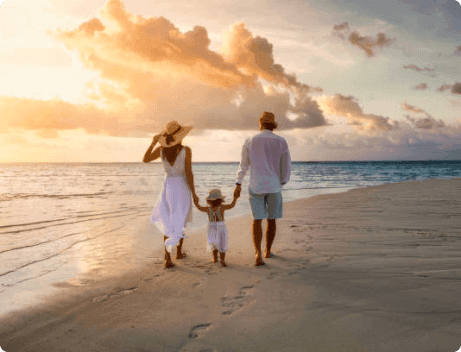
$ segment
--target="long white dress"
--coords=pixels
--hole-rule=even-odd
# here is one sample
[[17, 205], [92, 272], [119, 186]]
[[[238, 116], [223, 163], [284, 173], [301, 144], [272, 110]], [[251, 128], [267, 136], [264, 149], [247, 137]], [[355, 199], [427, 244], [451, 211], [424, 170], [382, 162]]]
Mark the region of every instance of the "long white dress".
[[166, 250], [171, 253], [173, 249], [179, 242], [181, 238], [188, 238], [184, 235], [184, 226], [192, 221], [192, 198], [190, 188], [189, 188], [185, 172], [185, 148], [184, 146], [177, 156], [177, 157], [172, 167], [161, 150], [161, 159], [165, 172], [165, 177], [162, 190], [152, 214], [151, 220], [164, 235], [169, 238], [165, 241]]

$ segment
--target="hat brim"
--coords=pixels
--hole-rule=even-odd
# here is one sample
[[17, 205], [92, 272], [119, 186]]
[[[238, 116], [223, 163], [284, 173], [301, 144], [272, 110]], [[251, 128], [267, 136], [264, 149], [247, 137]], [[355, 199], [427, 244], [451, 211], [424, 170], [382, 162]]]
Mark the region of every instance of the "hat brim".
[[158, 143], [159, 141], [160, 146], [165, 147], [171, 147], [176, 145], [181, 142], [184, 137], [190, 132], [193, 127], [189, 125], [185, 125], [180, 127], [182, 128], [176, 133], [175, 133], [173, 137], [175, 139], [169, 144], [166, 143], [166, 137], [162, 135], [159, 139]]
[[215, 200], [220, 199], [225, 200], [225, 196], [221, 196], [223, 197], [207, 197], [206, 199], [207, 201], [211, 200]]

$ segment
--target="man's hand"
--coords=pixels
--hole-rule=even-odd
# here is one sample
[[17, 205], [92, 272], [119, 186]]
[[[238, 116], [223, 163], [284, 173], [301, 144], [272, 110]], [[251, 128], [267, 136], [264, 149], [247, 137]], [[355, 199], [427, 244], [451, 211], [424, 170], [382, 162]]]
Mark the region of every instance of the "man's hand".
[[237, 184], [235, 189], [234, 192], [234, 198], [239, 198], [241, 193], [241, 185], [239, 184]]

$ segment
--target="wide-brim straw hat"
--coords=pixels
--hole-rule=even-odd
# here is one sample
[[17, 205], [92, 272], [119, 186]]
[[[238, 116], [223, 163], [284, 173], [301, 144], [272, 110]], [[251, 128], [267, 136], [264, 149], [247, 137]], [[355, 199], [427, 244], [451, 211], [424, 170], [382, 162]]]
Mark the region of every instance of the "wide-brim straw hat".
[[220, 199], [224, 200], [225, 198], [225, 196], [223, 196], [220, 189], [213, 189], [209, 191], [209, 194], [206, 200], [209, 201]]
[[185, 136], [190, 132], [193, 126], [189, 125], [181, 125], [176, 121], [174, 120], [167, 123], [164, 129], [161, 133], [161, 138], [160, 136], [159, 141], [160, 146], [165, 147], [171, 147], [180, 143]]

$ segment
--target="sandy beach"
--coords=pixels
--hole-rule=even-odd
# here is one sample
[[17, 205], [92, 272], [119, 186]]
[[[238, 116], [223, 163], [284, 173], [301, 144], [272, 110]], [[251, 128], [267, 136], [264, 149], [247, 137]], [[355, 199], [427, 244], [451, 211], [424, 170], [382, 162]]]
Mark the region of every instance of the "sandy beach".
[[458, 295], [461, 290], [461, 178], [398, 183], [353, 190], [345, 193], [318, 196], [284, 204], [284, 218], [277, 223], [278, 229], [273, 249], [274, 257], [267, 259], [265, 267], [254, 267], [254, 253], [250, 233], [251, 216], [228, 220], [229, 250], [226, 256], [227, 268], [209, 262], [212, 255], [206, 251], [206, 234], [204, 229], [190, 235], [184, 246], [187, 258], [175, 262], [176, 268], [165, 270], [160, 261], [153, 261], [148, 267], [135, 270], [115, 279], [75, 286], [63, 282], [60, 294], [48, 299], [48, 303], [31, 310], [17, 312], [0, 320], [0, 348], [7, 352], [35, 351], [121, 351], [145, 352], [152, 351], [388, 351], [457, 351], [461, 345], [461, 302]]

